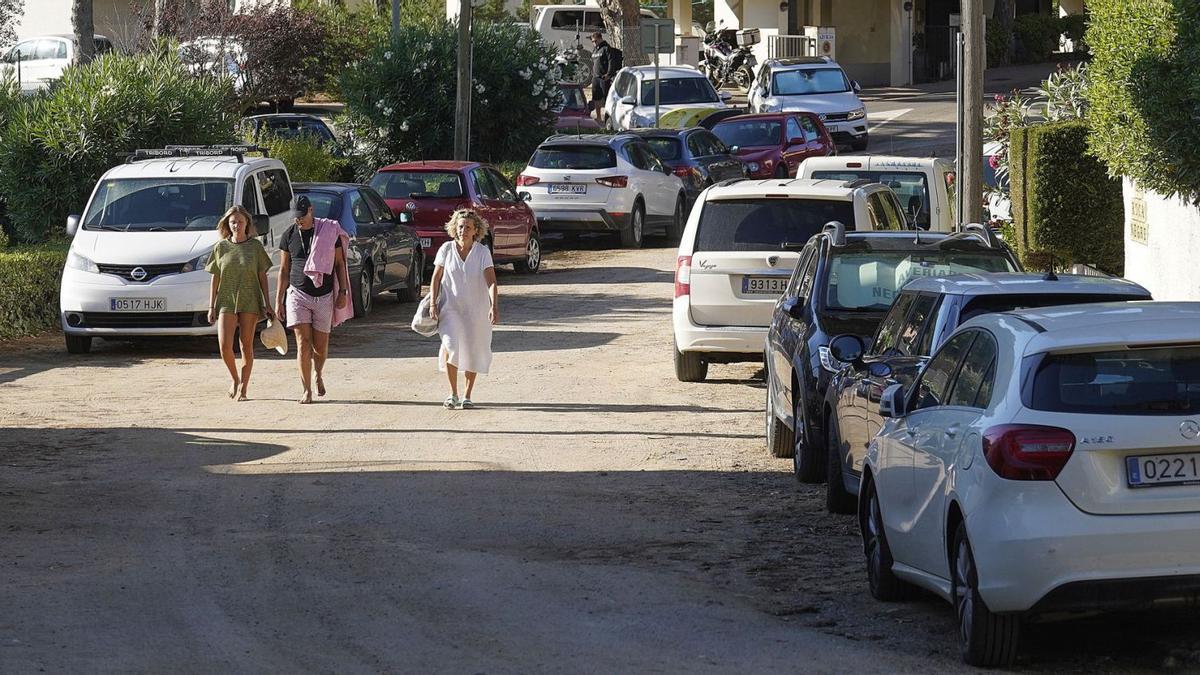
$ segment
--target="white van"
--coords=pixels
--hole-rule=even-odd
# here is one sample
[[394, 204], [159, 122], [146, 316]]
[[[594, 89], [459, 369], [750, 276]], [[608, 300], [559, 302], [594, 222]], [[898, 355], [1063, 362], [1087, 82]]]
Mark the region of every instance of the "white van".
[[896, 194], [911, 221], [915, 212], [915, 225], [921, 229], [943, 232], [954, 232], [955, 219], [953, 211], [954, 170], [952, 163], [935, 158], [921, 158], [890, 156], [864, 156], [841, 155], [828, 157], [816, 157], [805, 159], [798, 168], [797, 178], [816, 178], [840, 180], [868, 179], [889, 185]]
[[[138, 150], [125, 163], [107, 171], [98, 182], [82, 215], [68, 216], [67, 233], [72, 238], [60, 290], [61, 321], [68, 353], [88, 353], [94, 337], [216, 334], [216, 326], [207, 322], [211, 276], [203, 269], [218, 238], [216, 223], [232, 204], [242, 204], [252, 215], [259, 235], [277, 268], [279, 260], [278, 243], [283, 231], [293, 223], [291, 212], [292, 187], [285, 166], [277, 159], [244, 156], [258, 149], [251, 146], [171, 146], [160, 150]], [[268, 275], [274, 295], [275, 268]]]
[[[593, 4], [575, 5], [539, 5], [531, 7], [532, 17], [531, 26], [547, 44], [557, 46], [560, 50], [580, 48], [580, 59], [590, 67], [590, 43], [586, 37], [591, 33], [597, 31], [605, 34], [607, 40], [611, 41], [597, 5]], [[645, 18], [658, 18], [655, 13], [647, 9], [640, 9], [640, 15]]]
[[[61, 78], [65, 69], [75, 61], [77, 49], [76, 39], [73, 35], [59, 34], [30, 37], [19, 42], [0, 57], [0, 76], [8, 76], [15, 80], [19, 77], [21, 92], [30, 93], [45, 88], [55, 81]], [[103, 35], [94, 35], [95, 55], [102, 55], [113, 50], [113, 42]]]

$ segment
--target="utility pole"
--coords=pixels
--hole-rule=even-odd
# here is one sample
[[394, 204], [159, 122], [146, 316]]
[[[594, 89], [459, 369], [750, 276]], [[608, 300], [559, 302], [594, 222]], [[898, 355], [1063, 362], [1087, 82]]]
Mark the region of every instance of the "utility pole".
[[965, 44], [963, 64], [963, 117], [962, 164], [959, 168], [959, 188], [962, 192], [964, 209], [961, 223], [978, 223], [982, 221], [982, 171], [984, 75], [986, 55], [985, 46], [983, 0], [962, 0], [961, 22]]
[[399, 35], [400, 23], [400, 0], [391, 0], [391, 35], [393, 39]]
[[469, 149], [472, 88], [472, 56], [471, 33], [472, 13], [471, 0], [459, 0], [458, 53], [455, 138], [454, 143], [454, 159], [463, 161], [468, 159]]

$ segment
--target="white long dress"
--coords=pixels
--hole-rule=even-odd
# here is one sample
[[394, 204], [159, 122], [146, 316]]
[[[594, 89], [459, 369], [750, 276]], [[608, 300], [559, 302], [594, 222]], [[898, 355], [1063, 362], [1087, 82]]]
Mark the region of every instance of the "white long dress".
[[438, 329], [441, 336], [441, 348], [439, 352], [439, 371], [445, 371], [447, 363], [461, 370], [484, 374], [488, 373], [492, 359], [492, 326], [490, 318], [490, 297], [484, 270], [494, 267], [491, 253], [485, 245], [475, 242], [464, 260], [459, 254], [454, 241], [448, 241], [440, 248], [435, 258], [435, 266], [444, 267], [439, 298], [439, 320]]

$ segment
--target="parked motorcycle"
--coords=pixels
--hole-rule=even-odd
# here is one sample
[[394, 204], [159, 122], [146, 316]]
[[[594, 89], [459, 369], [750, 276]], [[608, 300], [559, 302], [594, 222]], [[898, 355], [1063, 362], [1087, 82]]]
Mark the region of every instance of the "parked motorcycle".
[[709, 79], [713, 86], [719, 89], [730, 83], [744, 93], [748, 93], [757, 65], [756, 59], [751, 50], [752, 44], [758, 40], [739, 45], [738, 35], [739, 31], [735, 29], [722, 29], [709, 32], [704, 38], [704, 57], [699, 68]]

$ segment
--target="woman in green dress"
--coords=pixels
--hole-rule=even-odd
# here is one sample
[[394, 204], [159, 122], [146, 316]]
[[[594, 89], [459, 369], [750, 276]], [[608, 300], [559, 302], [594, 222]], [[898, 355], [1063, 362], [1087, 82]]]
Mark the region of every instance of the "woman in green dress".
[[[227, 396], [238, 401], [247, 400], [247, 390], [253, 364], [255, 329], [261, 315], [274, 320], [274, 314], [267, 300], [268, 294], [267, 272], [271, 266], [271, 259], [256, 235], [250, 213], [240, 205], [235, 205], [224, 214], [217, 226], [221, 239], [214, 247], [206, 270], [213, 275], [210, 290], [208, 319], [210, 323], [218, 322], [218, 335], [221, 355], [233, 382]], [[243, 364], [239, 374], [234, 353], [235, 332], [240, 332]]]

